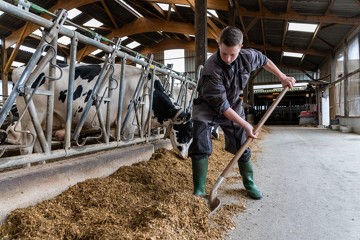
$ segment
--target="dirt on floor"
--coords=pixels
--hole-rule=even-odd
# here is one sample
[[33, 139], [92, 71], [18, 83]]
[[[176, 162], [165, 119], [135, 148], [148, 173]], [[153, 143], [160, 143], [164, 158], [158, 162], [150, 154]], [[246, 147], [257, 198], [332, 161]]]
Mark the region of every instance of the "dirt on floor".
[[[180, 159], [174, 151], [159, 149], [152, 156], [150, 160], [128, 166], [121, 167], [117, 172], [106, 178], [91, 179], [75, 185], [55, 198], [40, 203], [34, 206], [22, 209], [17, 209], [10, 213], [6, 220], [0, 227], [0, 239], [222, 239], [227, 231], [235, 227], [231, 218], [245, 209], [245, 196], [239, 193], [237, 202], [222, 206], [215, 214], [209, 216], [210, 212], [204, 199], [192, 195], [192, 179], [191, 160]], [[233, 156], [224, 150], [224, 138], [222, 134], [219, 139], [213, 139], [213, 153], [210, 158], [207, 182], [207, 193], [211, 190], [220, 173], [226, 166]], [[253, 160], [257, 160], [255, 155], [261, 151], [261, 139], [267, 133], [266, 129], [260, 134], [260, 138], [252, 143]], [[225, 181], [241, 181], [241, 176], [229, 179]], [[237, 167], [233, 170], [238, 172]]]

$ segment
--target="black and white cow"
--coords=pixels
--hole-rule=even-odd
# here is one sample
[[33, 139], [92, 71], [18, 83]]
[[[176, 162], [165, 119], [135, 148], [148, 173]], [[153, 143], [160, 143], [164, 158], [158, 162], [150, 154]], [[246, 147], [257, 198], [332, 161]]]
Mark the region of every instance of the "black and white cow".
[[[170, 106], [174, 105], [179, 106], [175, 103], [174, 97], [168, 94], [159, 81], [155, 81], [154, 86], [154, 98], [153, 96], [154, 105], [153, 108], [154, 114], [162, 125], [164, 117], [161, 115], [165, 113], [163, 109], [173, 109], [169, 112], [171, 116], [177, 116], [173, 119], [171, 127], [167, 129], [171, 131], [170, 135], [170, 139], [173, 147], [177, 149], [178, 152], [180, 152], [182, 157], [187, 156], [189, 147], [192, 142], [192, 122], [190, 113], [184, 113], [177, 110], [178, 107], [174, 108]], [[156, 102], [159, 104], [155, 104]]]
[[[191, 126], [190, 114], [185, 112], [173, 102], [165, 92], [158, 79], [156, 80], [153, 97], [153, 104], [152, 108], [157, 122], [163, 126], [169, 123], [172, 127], [170, 137], [173, 147], [183, 158], [187, 158], [188, 148], [192, 140], [191, 131]], [[85, 106], [92, 94], [96, 80], [102, 68], [102, 64], [96, 65], [78, 64], [75, 69], [75, 74], [74, 89], [72, 111], [72, 127], [76, 126], [80, 119]], [[59, 80], [54, 80], [55, 87], [54, 94], [55, 98], [53, 120], [53, 131], [60, 130], [65, 128], [68, 91], [69, 66], [61, 67], [62, 73], [57, 68], [55, 76], [61, 76]], [[143, 70], [133, 66], [126, 66], [123, 85], [124, 91], [122, 119], [124, 119], [129, 104], [132, 99], [139, 79]], [[37, 140], [34, 145], [28, 143], [33, 142], [32, 137], [37, 135], [28, 113], [21, 120], [21, 129], [30, 131], [32, 134], [23, 134], [19, 143], [23, 145], [29, 144], [27, 148], [22, 149], [22, 153], [42, 152], [42, 148]], [[40, 123], [45, 127], [47, 97], [43, 95], [34, 95], [33, 100]], [[96, 116], [96, 109], [93, 105], [90, 109], [82, 129], [86, 130], [99, 129], [99, 122]], [[110, 119], [111, 127], [116, 127], [116, 114], [119, 108], [118, 101], [119, 91], [113, 91], [111, 98], [111, 114]], [[49, 66], [47, 66], [32, 85], [39, 85], [39, 89], [48, 89], [48, 81], [43, 77], [48, 75]], [[26, 105], [24, 97], [18, 96], [16, 102], [20, 115], [24, 112]], [[121, 64], [114, 64], [114, 72], [112, 76], [117, 82], [114, 86], [118, 87], [121, 68]], [[12, 79], [15, 83], [24, 71], [24, 66], [13, 70]], [[124, 135], [134, 132], [136, 127], [131, 120], [124, 127], [125, 131]], [[101, 104], [99, 110], [105, 117], [107, 112], [106, 108], [107, 104]], [[102, 96], [109, 89], [106, 87], [100, 90], [98, 95]], [[147, 112], [149, 108], [149, 100], [144, 104], [143, 111]]]

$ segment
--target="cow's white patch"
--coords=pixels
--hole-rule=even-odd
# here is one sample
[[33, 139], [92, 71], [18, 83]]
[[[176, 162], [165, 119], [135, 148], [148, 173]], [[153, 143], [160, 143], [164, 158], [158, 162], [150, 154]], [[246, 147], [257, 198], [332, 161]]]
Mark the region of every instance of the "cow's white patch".
[[178, 134], [180, 134], [178, 130], [172, 129], [169, 137], [171, 141], [171, 143], [174, 149], [183, 159], [187, 159], [188, 157], [189, 152], [189, 148], [193, 140], [191, 137], [189, 141], [186, 141], [182, 143], [178, 141], [179, 137]]

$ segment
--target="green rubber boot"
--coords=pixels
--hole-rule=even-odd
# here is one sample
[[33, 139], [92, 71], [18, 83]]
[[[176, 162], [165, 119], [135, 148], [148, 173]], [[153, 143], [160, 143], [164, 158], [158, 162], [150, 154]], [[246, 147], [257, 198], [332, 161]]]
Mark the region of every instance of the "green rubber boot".
[[246, 161], [248, 162], [238, 162], [238, 164], [241, 176], [242, 176], [244, 186], [250, 198], [255, 199], [257, 200], [262, 198], [262, 194], [261, 192], [256, 185], [253, 179], [253, 171], [251, 163], [251, 161]]
[[205, 191], [207, 174], [208, 168], [208, 158], [203, 158], [201, 159], [192, 159], [192, 163], [193, 179], [194, 190], [193, 194], [199, 196], [203, 197], [206, 195]]

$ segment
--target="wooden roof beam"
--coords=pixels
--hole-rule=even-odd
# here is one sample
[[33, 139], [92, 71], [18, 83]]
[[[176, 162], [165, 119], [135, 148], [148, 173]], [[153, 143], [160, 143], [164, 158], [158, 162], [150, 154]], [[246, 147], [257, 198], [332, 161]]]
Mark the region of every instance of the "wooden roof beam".
[[110, 11], [107, 6], [105, 2], [103, 1], [105, 0], [101, 0], [101, 3], [103, 7], [106, 12], [112, 23], [115, 28], [118, 28], [118, 26]]
[[290, 19], [293, 21], [299, 21], [313, 23], [334, 23], [350, 25], [358, 25], [360, 21], [360, 16], [351, 18], [339, 17], [333, 15], [327, 16], [319, 16], [315, 15], [311, 16], [307, 15], [302, 15], [297, 13], [293, 11], [286, 13], [279, 13], [271, 12], [267, 10], [262, 10], [258, 12], [252, 12], [240, 6], [239, 9], [239, 15], [244, 16], [251, 17], [255, 17], [271, 19], [280, 20]]
[[[56, 5], [55, 5], [48, 10], [49, 12], [53, 12], [58, 9], [63, 9], [70, 10], [73, 8], [77, 8], [87, 4], [94, 3], [99, 1], [101, 0], [81, 0], [73, 1], [63, 0], [59, 0]], [[5, 39], [5, 48], [7, 48], [11, 46], [15, 43], [16, 43], [22, 34], [23, 30], [24, 27], [15, 31]], [[31, 33], [39, 28], [39, 26], [32, 23], [31, 22], [24, 33], [24, 36], [29, 36]], [[47, 15], [43, 14], [41, 16], [47, 19], [50, 19], [51, 17]]]
[[[160, 14], [162, 19], [167, 19], [167, 17], [164, 10], [161, 10], [163, 9], [159, 7], [156, 3], [150, 2], [150, 5]], [[149, 11], [146, 9], [145, 9], [141, 6], [137, 4], [135, 4], [139, 7], [143, 10], [144, 10], [149, 13], [151, 13], [152, 16], [153, 14], [153, 13]], [[155, 16], [158, 18], [159, 18], [159, 16]]]
[[[228, 9], [228, 0], [207, 0], [207, 8], [210, 9], [227, 11]], [[189, 4], [195, 7], [195, 1], [193, 0], [146, 0], [149, 2], [156, 2], [170, 4], [176, 4], [189, 5]]]
[[278, 47], [270, 45], [269, 44], [263, 45], [251, 43], [250, 42], [247, 46], [247, 47], [261, 50], [274, 51], [280, 52], [285, 51], [293, 52], [307, 54], [317, 56], [329, 56], [331, 53], [331, 51], [318, 51], [310, 49], [303, 49], [287, 47], [281, 47], [283, 46]]
[[[195, 51], [195, 40], [188, 41], [184, 41], [173, 39], [164, 39], [164, 40], [156, 44], [154, 44], [148, 47], [143, 49], [140, 53], [144, 55], [151, 53], [155, 53], [171, 49], [180, 49], [191, 50]], [[208, 51], [210, 52], [214, 52], [217, 50], [217, 46], [209, 46], [208, 44]]]
[[[111, 33], [105, 37], [109, 39], [113, 39], [115, 37], [121, 37], [144, 33], [147, 32], [155, 32], [159, 31], [176, 33], [183, 34], [190, 34], [195, 35], [195, 30], [193, 24], [189, 23], [181, 23], [156, 19], [139, 18], [129, 24], [125, 25], [121, 28], [115, 30]], [[85, 56], [89, 54], [96, 49], [90, 45], [86, 50], [80, 49], [77, 51], [83, 54], [80, 55]], [[210, 36], [209, 34], [209, 38], [213, 38]]]

